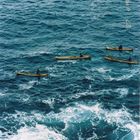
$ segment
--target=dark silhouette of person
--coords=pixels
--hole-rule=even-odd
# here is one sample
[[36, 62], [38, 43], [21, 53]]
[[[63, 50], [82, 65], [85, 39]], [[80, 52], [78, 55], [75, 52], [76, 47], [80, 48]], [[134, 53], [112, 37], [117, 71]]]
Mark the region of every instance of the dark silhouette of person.
[[36, 74], [40, 74], [40, 70], [38, 69], [37, 68]]
[[39, 67], [36, 72], [36, 73], [38, 76], [37, 77], [39, 82], [40, 78], [40, 72]]
[[84, 57], [83, 56], [80, 52], [80, 57]]
[[131, 63], [132, 59], [131, 56], [130, 58], [129, 56], [128, 61], [130, 61]]
[[123, 46], [121, 44], [119, 47], [119, 50], [122, 50], [123, 48]]

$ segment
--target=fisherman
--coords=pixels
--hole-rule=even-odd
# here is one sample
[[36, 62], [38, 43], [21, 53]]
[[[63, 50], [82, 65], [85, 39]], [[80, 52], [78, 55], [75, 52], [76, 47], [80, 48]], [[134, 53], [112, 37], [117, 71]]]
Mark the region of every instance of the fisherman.
[[130, 58], [129, 56], [128, 61], [130, 61], [131, 63], [132, 59], [131, 56]]
[[84, 57], [83, 56], [80, 52], [80, 57]]
[[38, 74], [39, 76], [40, 72], [39, 67], [36, 72], [36, 74]]
[[120, 49], [118, 50], [122, 50], [123, 48], [121, 44], [118, 48]]

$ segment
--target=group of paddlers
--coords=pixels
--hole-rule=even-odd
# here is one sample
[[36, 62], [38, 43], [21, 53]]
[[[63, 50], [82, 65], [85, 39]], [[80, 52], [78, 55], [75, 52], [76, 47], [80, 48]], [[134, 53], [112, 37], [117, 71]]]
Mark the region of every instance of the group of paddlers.
[[[118, 48], [120, 51], [123, 50], [123, 46], [121, 45], [119, 46], [118, 47]], [[131, 63], [132, 59], [131, 56], [130, 58], [129, 56], [128, 61], [130, 61]]]

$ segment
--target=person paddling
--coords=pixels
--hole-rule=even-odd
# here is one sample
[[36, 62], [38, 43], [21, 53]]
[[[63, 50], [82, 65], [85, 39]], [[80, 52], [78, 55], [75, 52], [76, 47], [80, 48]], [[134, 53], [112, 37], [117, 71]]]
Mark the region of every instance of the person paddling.
[[118, 48], [120, 49], [118, 50], [122, 50], [123, 48], [123, 46], [121, 44]]
[[84, 57], [83, 56], [80, 52], [80, 57]]
[[132, 59], [131, 56], [130, 58], [129, 56], [128, 61], [130, 61], [131, 63]]
[[37, 75], [39, 76], [37, 77], [39, 82], [40, 78], [40, 72], [39, 67], [36, 72]]
[[37, 68], [36, 74], [40, 75], [38, 74], [40, 74], [40, 70], [38, 69]]

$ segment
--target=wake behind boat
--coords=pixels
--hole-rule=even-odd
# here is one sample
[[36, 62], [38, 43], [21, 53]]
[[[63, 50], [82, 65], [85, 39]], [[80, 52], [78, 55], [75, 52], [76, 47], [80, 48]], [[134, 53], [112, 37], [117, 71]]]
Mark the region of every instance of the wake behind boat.
[[115, 51], [133, 51], [133, 49], [131, 48], [124, 48], [124, 47], [120, 49], [121, 48], [115, 47], [106, 47], [106, 50]]
[[137, 61], [131, 61], [122, 59], [118, 58], [120, 59], [116, 58], [115, 58], [111, 56], [108, 56], [104, 57], [104, 59], [110, 61], [123, 63], [132, 64], [139, 64], [139, 62]]
[[49, 75], [47, 74], [37, 74], [26, 72], [17, 72], [16, 75], [19, 76], [19, 75], [24, 76], [37, 77], [47, 77]]
[[78, 60], [87, 59], [91, 59], [91, 56], [89, 55], [83, 55], [81, 56], [58, 56], [54, 58], [57, 60]]

